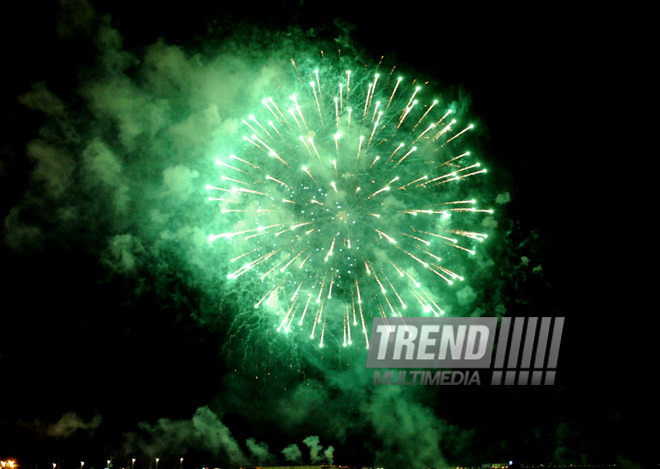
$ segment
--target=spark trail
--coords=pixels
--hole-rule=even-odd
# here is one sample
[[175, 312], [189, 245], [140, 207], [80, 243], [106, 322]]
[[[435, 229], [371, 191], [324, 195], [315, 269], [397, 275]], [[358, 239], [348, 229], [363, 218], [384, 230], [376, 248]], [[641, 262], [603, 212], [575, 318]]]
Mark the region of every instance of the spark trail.
[[234, 252], [229, 277], [232, 282], [249, 275], [259, 279], [264, 288], [254, 299], [254, 314], [275, 315], [278, 330], [288, 332], [296, 327], [323, 346], [331, 333], [347, 347], [358, 337], [368, 347], [367, 320], [374, 315], [397, 316], [442, 315], [442, 291], [464, 278], [454, 265], [460, 265], [488, 235], [469, 228], [479, 224], [483, 215], [493, 210], [479, 208], [469, 183], [487, 172], [460, 143], [473, 127], [470, 123], [460, 123], [452, 108], [435, 99], [431, 91], [407, 78], [378, 70], [380, 66], [346, 68], [325, 57], [312, 67], [293, 62], [291, 87], [273, 87], [277, 94], [263, 98], [261, 107], [243, 121], [244, 145], [239, 153], [217, 157], [218, 181], [208, 187], [209, 199], [218, 204], [230, 229], [210, 236], [210, 241], [231, 243]]

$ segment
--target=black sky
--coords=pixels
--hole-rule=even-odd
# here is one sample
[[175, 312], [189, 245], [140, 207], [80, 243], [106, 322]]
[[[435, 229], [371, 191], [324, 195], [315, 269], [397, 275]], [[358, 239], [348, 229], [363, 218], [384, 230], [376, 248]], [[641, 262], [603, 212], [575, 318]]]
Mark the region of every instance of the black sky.
[[[631, 96], [615, 86], [629, 62], [618, 58], [619, 34], [604, 24], [599, 13], [554, 4], [517, 6], [427, 3], [372, 4], [277, 1], [261, 3], [143, 2], [92, 2], [94, 18], [110, 15], [113, 26], [123, 35], [125, 49], [139, 51], [162, 37], [169, 43], [199, 51], [229, 35], [238, 23], [278, 29], [294, 24], [332, 38], [338, 24], [351, 30], [352, 39], [375, 57], [384, 55], [447, 84], [463, 86], [471, 94], [473, 110], [486, 123], [488, 156], [496, 176], [511, 189], [512, 245], [536, 235], [534, 248], [544, 267], [544, 282], [526, 287], [531, 303], [520, 313], [567, 317], [558, 385], [551, 389], [451, 389], [433, 398], [444, 419], [477, 430], [472, 453], [503, 454], [501, 441], [507, 441], [509, 452], [529, 458], [550, 453], [560, 442], [571, 450], [602, 462], [658, 460], [650, 443], [657, 438], [657, 406], [652, 376], [657, 355], [648, 336], [655, 306], [639, 307], [646, 286], [632, 259], [643, 258], [648, 247], [639, 230], [648, 228], [642, 218], [630, 212], [630, 185], [620, 180], [641, 162], [615, 144], [626, 137], [614, 112]], [[3, 243], [0, 254], [3, 275], [0, 352], [0, 457], [15, 455], [34, 462], [53, 456], [65, 459], [123, 447], [125, 432], [135, 431], [137, 422], [161, 418], [186, 419], [199, 407], [221, 401], [240, 401], [241, 396], [227, 396], [225, 336], [222, 324], [200, 326], [172, 297], [184, 298], [194, 311], [204, 309], [204, 292], [179, 277], [143, 281], [139, 300], [134, 300], [135, 279], [108, 278], [89, 245], [100, 240], [72, 233], [57, 243], [17, 252]], [[2, 218], [23, 199], [33, 167], [25, 152], [26, 143], [37, 136], [44, 119], [17, 102], [37, 82], [43, 82], [66, 102], [75, 106], [75, 84], [95, 58], [87, 22], [73, 28], [84, 2], [15, 5], [2, 16], [3, 66], [0, 186]], [[89, 420], [101, 412], [105, 422], [94, 435], [64, 441], [46, 437], [34, 422], [53, 423], [70, 410]], [[289, 437], [246, 425], [245, 435], [273, 441], [272, 450], [285, 446]], [[246, 396], [263, 412], [276, 403], [274, 397], [252, 389]], [[224, 415], [223, 422], [240, 436], [247, 417], [237, 410]], [[341, 449], [348, 458], [361, 455], [353, 440]], [[69, 23], [72, 37], [64, 37], [57, 27]]]

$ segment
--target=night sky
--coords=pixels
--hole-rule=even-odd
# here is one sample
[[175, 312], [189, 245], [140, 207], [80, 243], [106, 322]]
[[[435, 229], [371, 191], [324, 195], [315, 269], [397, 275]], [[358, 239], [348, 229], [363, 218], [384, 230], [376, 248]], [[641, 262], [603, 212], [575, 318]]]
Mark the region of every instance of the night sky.
[[[65, 467], [102, 468], [111, 457], [122, 468], [134, 457], [139, 469], [160, 458], [162, 468], [178, 466], [180, 456], [190, 465], [332, 463], [392, 467], [475, 464], [513, 460], [527, 463], [656, 465], [657, 412], [652, 322], [656, 306], [641, 306], [653, 277], [637, 267], [652, 250], [648, 233], [654, 215], [635, 211], [647, 197], [641, 179], [648, 156], [634, 148], [637, 139], [631, 104], [643, 81], [628, 85], [635, 60], [623, 59], [621, 34], [594, 12], [578, 12], [555, 4], [518, 7], [443, 4], [435, 2], [363, 5], [349, 2], [151, 2], [147, 3], [62, 1], [6, 8], [1, 21], [3, 71], [0, 155], [2, 306], [0, 317], [0, 458], [43, 467], [59, 461]], [[320, 351], [290, 343], [237, 312], [240, 297], [214, 270], [226, 258], [198, 241], [205, 222], [204, 159], [211, 141], [226, 145], [230, 138], [210, 121], [195, 121], [211, 99], [216, 99], [218, 127], [251, 111], [239, 107], [252, 79], [240, 74], [276, 61], [279, 41], [289, 46], [299, 40], [301, 54], [317, 43], [359, 52], [419, 73], [468, 100], [471, 114], [479, 118], [482, 151], [492, 179], [484, 194], [509, 193], [510, 201], [498, 210], [498, 232], [487, 249], [496, 266], [475, 277], [476, 300], [465, 307], [464, 314], [496, 315], [495, 306], [512, 316], [566, 316], [566, 322], [555, 387], [447, 387], [375, 389], [358, 351]]]

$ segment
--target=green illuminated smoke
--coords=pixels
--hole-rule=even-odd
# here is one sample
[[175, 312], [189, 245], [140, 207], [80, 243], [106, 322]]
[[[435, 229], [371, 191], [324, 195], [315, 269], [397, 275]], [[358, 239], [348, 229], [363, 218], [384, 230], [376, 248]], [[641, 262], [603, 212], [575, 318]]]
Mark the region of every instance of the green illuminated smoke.
[[428, 87], [413, 78], [385, 69], [381, 64], [366, 66], [344, 59], [322, 57], [299, 64], [292, 60], [289, 78], [271, 84], [271, 94], [263, 98], [260, 106], [242, 120], [243, 139], [235, 152], [219, 154], [215, 162], [219, 173], [207, 187], [210, 201], [223, 214], [222, 225], [208, 240], [225, 244], [233, 252], [227, 277], [231, 283], [258, 280], [253, 300], [254, 314], [271, 317], [278, 332], [302, 331], [322, 347], [330, 333], [347, 347], [358, 340], [367, 346], [369, 317], [443, 315], [443, 297], [455, 283], [464, 281], [463, 265], [488, 236], [476, 227], [491, 210], [478, 207], [479, 196], [470, 182], [487, 173], [465, 143], [473, 126]]
[[[361, 354], [364, 343], [362, 317], [368, 328], [371, 315], [479, 314], [472, 304], [486, 276], [490, 286], [497, 279], [485, 260], [451, 244], [475, 251], [481, 243], [476, 238], [441, 230], [483, 231], [484, 212], [446, 210], [483, 208], [485, 174], [466, 175], [484, 168], [464, 169], [480, 161], [470, 129], [442, 146], [472, 123], [454, 102], [406, 72], [391, 74], [391, 66], [361, 65], [352, 60], [317, 59], [302, 64], [303, 52], [296, 54], [298, 73], [286, 59], [294, 49], [300, 51], [303, 35], [294, 35], [284, 46], [280, 37], [269, 36], [256, 46], [246, 37], [236, 39], [243, 47], [212, 47], [203, 55], [159, 40], [137, 55], [122, 46], [119, 31], [99, 25], [99, 71], [81, 86], [80, 108], [59, 100], [45, 87], [37, 87], [22, 99], [31, 108], [47, 111], [48, 125], [27, 148], [34, 165], [29, 190], [4, 221], [6, 243], [17, 251], [75, 244], [97, 257], [124, 293], [106, 317], [86, 307], [84, 317], [94, 318], [106, 333], [106, 320], [132, 325], [134, 319], [164, 323], [174, 320], [164, 312], [176, 311], [212, 325], [235, 317], [250, 335], [244, 343], [231, 336], [225, 346], [233, 353], [224, 363], [232, 372], [222, 379], [219, 408], [244, 418], [256, 431], [266, 428], [289, 437], [284, 444], [298, 442], [308, 460], [302, 437], [315, 433], [339, 449], [346, 438], [382, 460], [400, 459], [401, 467], [442, 465], [442, 449], [456, 447], [450, 437], [458, 433], [404, 388], [372, 388]], [[159, 438], [134, 445], [155, 456], [168, 449], [177, 459], [186, 448], [197, 445], [226, 450], [227, 455], [250, 456], [261, 446], [245, 445], [235, 427], [230, 440], [228, 421], [200, 409], [189, 422], [178, 424], [177, 412], [168, 402], [162, 412], [168, 419], [143, 428]], [[292, 368], [291, 350], [281, 344], [319, 346], [325, 323], [325, 351], [334, 349], [334, 339], [356, 345], [338, 361], [328, 359], [333, 353], [306, 355]], [[321, 209], [309, 196], [316, 188], [317, 200], [332, 212], [292, 231], [290, 226], [310, 221], [308, 208]], [[282, 228], [219, 238], [209, 245], [207, 235], [230, 233], [280, 224]], [[225, 278], [247, 263], [281, 247], [281, 251], [234, 278]], [[301, 130], [288, 112], [294, 92], [305, 120]], [[203, 189], [206, 183], [222, 189], [251, 188], [275, 196], [266, 200], [257, 194]], [[466, 279], [449, 282], [401, 250], [405, 249], [451, 280], [442, 267]], [[241, 136], [259, 144], [254, 135], [276, 151], [289, 167]], [[335, 148], [336, 123], [334, 97], [340, 97], [339, 151]], [[281, 109], [286, 121], [260, 103], [270, 97]], [[398, 129], [397, 124], [418, 85], [414, 104]], [[416, 138], [450, 110], [454, 111], [416, 142]], [[308, 246], [311, 255], [302, 269], [297, 268], [307, 255], [294, 256]], [[240, 367], [243, 352], [259, 360]], [[347, 357], [356, 357], [345, 372], [337, 372]], [[232, 154], [262, 168], [242, 167]], [[146, 297], [157, 315], [149, 316], [143, 307]], [[436, 141], [430, 140], [452, 120], [457, 119]], [[299, 325], [310, 292], [312, 296], [303, 324]], [[199, 203], [208, 195], [228, 200]], [[401, 186], [426, 175], [426, 179], [398, 191]], [[319, 114], [311, 82], [315, 83], [321, 110]], [[438, 185], [420, 183], [445, 175]], [[296, 453], [290, 448], [283, 456], [294, 461]], [[268, 441], [274, 456], [283, 449]], [[394, 167], [413, 145], [417, 149]], [[351, 70], [350, 97], [345, 71]], [[292, 191], [272, 179], [277, 179], [297, 189]], [[216, 159], [245, 173], [214, 163]], [[430, 247], [404, 233], [431, 242]], [[489, 302], [479, 302], [479, 308], [488, 311]], [[324, 261], [335, 238], [333, 255]], [[405, 145], [387, 162], [399, 143]], [[374, 92], [367, 92], [379, 73]], [[387, 185], [391, 189], [367, 197]], [[235, 123], [242, 132], [232, 137]], [[145, 378], [144, 389], [155, 385]], [[318, 182], [315, 186], [303, 165]], [[357, 300], [357, 278], [362, 302]], [[268, 125], [271, 120], [282, 138]], [[303, 238], [312, 226], [319, 228]]]

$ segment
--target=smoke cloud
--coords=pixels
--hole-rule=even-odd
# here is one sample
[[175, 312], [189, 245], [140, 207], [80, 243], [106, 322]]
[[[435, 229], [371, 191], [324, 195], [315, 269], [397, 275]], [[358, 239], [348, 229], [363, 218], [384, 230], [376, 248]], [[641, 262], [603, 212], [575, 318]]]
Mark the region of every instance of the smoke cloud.
[[[153, 457], [164, 455], [172, 455], [179, 456], [187, 453], [189, 449], [193, 448], [207, 452], [216, 458], [223, 458], [233, 463], [242, 464], [249, 460], [227, 426], [223, 424], [217, 414], [205, 406], [197, 409], [192, 418], [187, 420], [175, 420], [163, 417], [153, 424], [143, 422], [139, 424], [139, 432], [128, 434], [126, 438], [126, 449], [127, 453], [140, 452]], [[259, 451], [259, 446], [253, 440], [247, 447]]]
[[68, 412], [61, 417], [58, 421], [50, 425], [46, 429], [46, 434], [51, 437], [58, 438], [69, 438], [79, 431], [91, 433], [102, 423], [103, 419], [101, 415], [96, 415], [87, 421], [84, 420], [74, 412]]
[[258, 442], [253, 438], [248, 438], [246, 441], [246, 445], [250, 456], [250, 460], [260, 465], [264, 465], [269, 464], [274, 462], [274, 457], [269, 453], [268, 446], [265, 442]]
[[331, 446], [324, 450], [322, 445], [320, 444], [320, 440], [318, 436], [309, 436], [302, 441], [309, 448], [310, 454], [310, 462], [314, 464], [318, 463], [322, 461], [332, 464], [332, 455], [335, 449]]
[[286, 447], [281, 451], [284, 456], [286, 461], [296, 464], [300, 464], [302, 461], [302, 453], [299, 448], [295, 443], [293, 443]]

